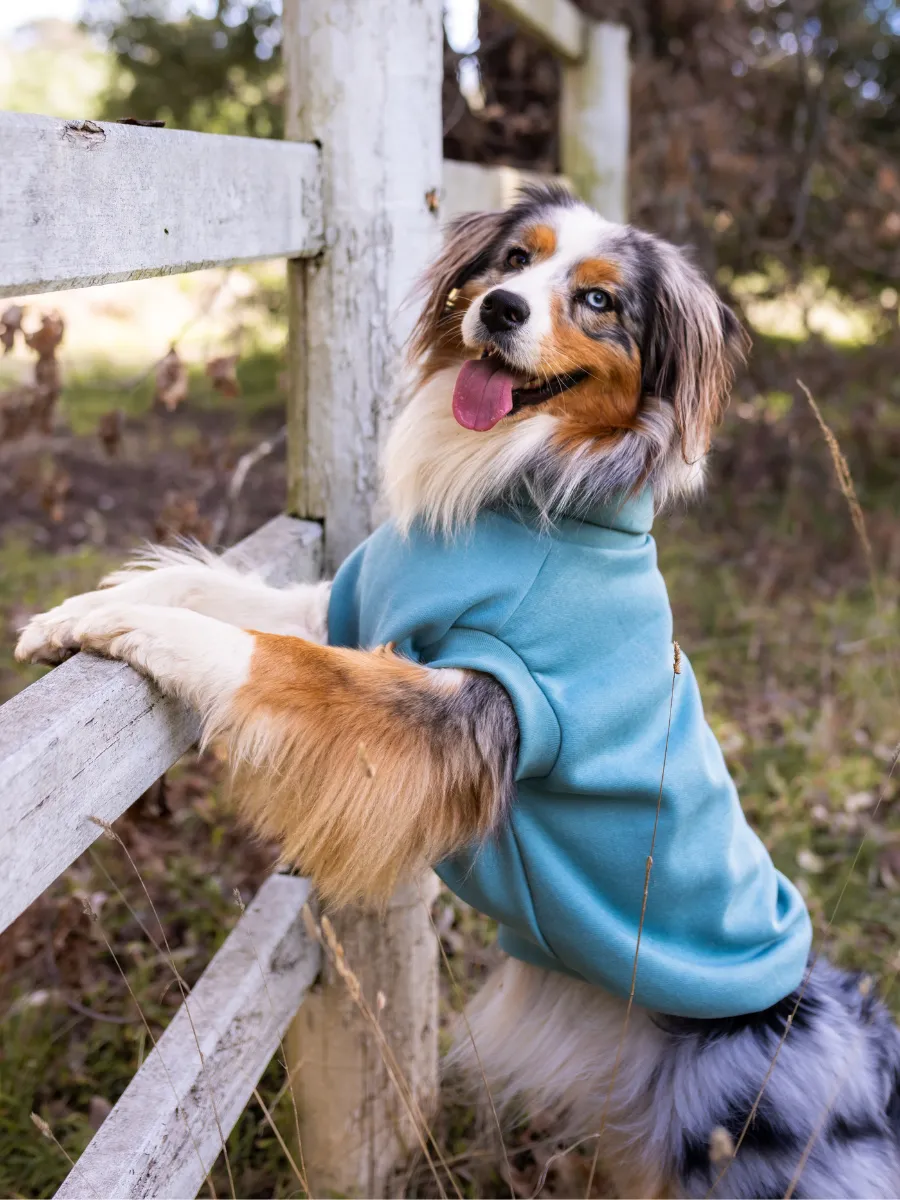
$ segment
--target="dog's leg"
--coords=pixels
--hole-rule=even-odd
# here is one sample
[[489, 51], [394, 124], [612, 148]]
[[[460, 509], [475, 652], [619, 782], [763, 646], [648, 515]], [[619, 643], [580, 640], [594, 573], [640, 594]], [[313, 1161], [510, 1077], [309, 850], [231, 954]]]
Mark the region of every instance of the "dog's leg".
[[60, 641], [60, 634], [96, 608], [110, 603], [148, 605], [188, 609], [238, 627], [252, 626], [258, 631], [297, 635], [320, 643], [327, 639], [327, 609], [331, 583], [301, 584], [280, 588], [271, 587], [254, 574], [241, 571], [201, 549], [190, 551], [156, 547], [148, 554], [103, 579], [99, 590], [72, 597], [48, 612], [34, 616], [22, 632], [18, 652], [20, 657], [55, 663], [68, 656], [76, 647]]
[[512, 796], [518, 741], [517, 721], [507, 694], [492, 678], [475, 672], [430, 669], [396, 656], [388, 647], [372, 652], [325, 647], [299, 638], [246, 631], [187, 610], [123, 603], [119, 588], [96, 595], [94, 606], [84, 613], [43, 617], [40, 643], [30, 625], [18, 646], [16, 656], [47, 661], [62, 647], [77, 647], [126, 661], [199, 710], [208, 735], [223, 734], [229, 744], [233, 763], [248, 775], [238, 794], [246, 816], [263, 833], [280, 841], [288, 857], [314, 878], [323, 896], [334, 900], [387, 899], [401, 874], [440, 860], [453, 850], [487, 834], [501, 817]]

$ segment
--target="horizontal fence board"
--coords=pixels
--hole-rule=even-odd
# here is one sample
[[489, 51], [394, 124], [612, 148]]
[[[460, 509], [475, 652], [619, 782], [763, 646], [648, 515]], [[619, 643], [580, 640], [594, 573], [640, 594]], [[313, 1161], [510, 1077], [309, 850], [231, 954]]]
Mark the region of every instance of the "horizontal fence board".
[[584, 54], [589, 19], [569, 0], [490, 0], [491, 7], [513, 20], [524, 30], [531, 34], [564, 60], [572, 62], [578, 61]]
[[310, 895], [310, 883], [306, 880], [278, 874], [267, 881], [214, 958], [56, 1194], [65, 1200], [106, 1198], [195, 1197], [221, 1149], [220, 1130], [227, 1139], [319, 969], [320, 947], [307, 933], [301, 912]]
[[190, 271], [206, 267], [278, 257], [310, 255], [321, 249], [323, 228], [318, 149], [309, 144], [82, 121], [0, 112], [0, 296], [15, 296]]
[[449, 160], [443, 160], [443, 197], [441, 213], [443, 219], [449, 219], [466, 212], [504, 209], [512, 203], [519, 188], [526, 183], [556, 178], [566, 182], [559, 176], [551, 176], [504, 166], [485, 166], [472, 163]]
[[[28, 906], [102, 832], [89, 816], [112, 822], [191, 746], [198, 734], [197, 718], [179, 703], [163, 697], [152, 684], [123, 663], [80, 654], [68, 660], [0, 707], [0, 931]], [[279, 516], [228, 552], [225, 559], [252, 568], [274, 585], [318, 578], [321, 556], [321, 528], [316, 524]]]

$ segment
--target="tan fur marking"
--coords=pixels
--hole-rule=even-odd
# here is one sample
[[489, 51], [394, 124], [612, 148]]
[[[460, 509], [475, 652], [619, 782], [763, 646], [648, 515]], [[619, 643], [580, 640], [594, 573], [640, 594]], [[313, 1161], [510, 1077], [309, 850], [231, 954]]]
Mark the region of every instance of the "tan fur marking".
[[498, 816], [499, 798], [488, 768], [471, 739], [443, 736], [433, 714], [472, 674], [460, 672], [456, 687], [452, 688], [453, 671], [433, 672], [383, 649], [371, 652], [321, 646], [292, 637], [257, 634], [248, 683], [239, 691], [223, 721], [238, 774], [236, 791], [241, 809], [261, 834], [279, 841], [289, 859], [311, 875], [324, 898], [341, 904], [361, 899], [386, 902], [400, 876], [435, 861], [489, 831]]
[[622, 282], [622, 274], [618, 265], [609, 260], [599, 258], [585, 259], [577, 265], [573, 273], [572, 280], [574, 287], [582, 289], [596, 286], [599, 287], [610, 284], [617, 284]]
[[[637, 353], [630, 355], [616, 343], [593, 339], [564, 314], [561, 301], [557, 297], [551, 303], [553, 331], [543, 348], [541, 360], [543, 376], [550, 377], [572, 371], [587, 370], [590, 376], [585, 381], [541, 405], [523, 411], [523, 417], [539, 411], [548, 412], [561, 419], [555, 441], [568, 446], [575, 440], [602, 437], [632, 425], [638, 410], [640, 391], [640, 362]], [[610, 313], [596, 319], [612, 322], [616, 317]]]
[[527, 228], [522, 235], [522, 244], [533, 256], [538, 261], [548, 258], [555, 253], [557, 245], [557, 239], [555, 231], [549, 226], [541, 224]]

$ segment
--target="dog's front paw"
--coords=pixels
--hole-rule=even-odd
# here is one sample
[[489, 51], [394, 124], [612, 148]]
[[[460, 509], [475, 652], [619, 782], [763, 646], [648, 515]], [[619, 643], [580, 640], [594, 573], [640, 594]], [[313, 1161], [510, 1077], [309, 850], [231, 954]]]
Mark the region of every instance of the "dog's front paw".
[[34, 617], [22, 628], [15, 652], [17, 661], [56, 665], [81, 649], [90, 649], [102, 653], [109, 653], [109, 644], [114, 637], [128, 630], [127, 620], [124, 626], [121, 615], [115, 611], [123, 606], [113, 603], [110, 593], [101, 591], [88, 593], [71, 598], [55, 608]]

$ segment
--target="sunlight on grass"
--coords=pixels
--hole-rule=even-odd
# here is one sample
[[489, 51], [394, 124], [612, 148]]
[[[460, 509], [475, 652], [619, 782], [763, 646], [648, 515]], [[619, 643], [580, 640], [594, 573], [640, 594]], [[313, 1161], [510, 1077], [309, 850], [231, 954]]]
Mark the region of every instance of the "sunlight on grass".
[[728, 284], [741, 303], [748, 320], [758, 334], [800, 343], [815, 335], [832, 344], [849, 348], [874, 344], [888, 323], [896, 323], [897, 295], [887, 288], [882, 294], [881, 303], [860, 304], [831, 287], [825, 270], [810, 271], [807, 277], [797, 285], [788, 279], [781, 264], [773, 260], [764, 271], [738, 277], [728, 276]]

